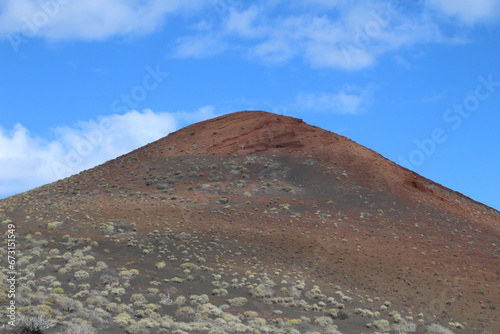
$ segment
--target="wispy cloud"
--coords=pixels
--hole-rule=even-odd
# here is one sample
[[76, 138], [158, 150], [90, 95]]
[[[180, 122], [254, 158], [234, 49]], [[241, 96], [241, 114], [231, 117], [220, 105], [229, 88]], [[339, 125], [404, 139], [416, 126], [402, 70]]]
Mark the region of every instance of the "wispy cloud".
[[53, 129], [56, 139], [48, 141], [33, 135], [26, 128], [19, 124], [10, 130], [0, 129], [0, 197], [30, 189], [82, 171], [95, 166], [160, 138], [177, 129], [182, 125], [207, 119], [215, 116], [215, 111], [213, 107], [207, 106], [192, 112], [154, 112], [147, 109], [141, 112], [133, 110], [123, 114], [115, 114], [102, 117], [96, 120], [82, 121], [72, 126], [64, 126]]
[[11, 38], [24, 38], [41, 37], [56, 40], [76, 39], [91, 40], [100, 40], [116, 36], [131, 35], [140, 35], [154, 32], [160, 28], [167, 15], [200, 8], [204, 3], [200, 0], [171, 0], [167, 1], [157, 0], [140, 1], [136, 0], [97, 0], [75, 1], [49, 0], [42, 1], [28, 0], [5, 0], [0, 3], [0, 36]]
[[174, 55], [180, 58], [199, 58], [213, 56], [219, 54], [223, 52], [229, 47], [220, 34], [214, 33], [212, 34], [196, 35], [180, 37], [177, 41], [177, 46]]
[[445, 16], [451, 17], [467, 25], [480, 24], [488, 24], [496, 21], [498, 24], [498, 20], [500, 13], [500, 2], [497, 0], [456, 0], [452, 1], [446, 0], [427, 0], [426, 5], [431, 9]]
[[[253, 5], [247, 8], [232, 8], [227, 11], [222, 23], [213, 23], [210, 27], [210, 33], [196, 30], [190, 38], [178, 39], [177, 54], [189, 55], [188, 50], [196, 46], [195, 56], [212, 55], [214, 51], [213, 42], [215, 35], [219, 46], [225, 43], [225, 47], [244, 51], [248, 57], [255, 60], [273, 64], [285, 63], [295, 58], [301, 59], [312, 67], [319, 68], [330, 68], [348, 70], [358, 70], [374, 65], [380, 56], [404, 47], [433, 42], [455, 42], [454, 36], [444, 37], [437, 22], [431, 17], [424, 6], [409, 14], [403, 3], [394, 6], [391, 2], [367, 1], [336, 1], [328, 2], [316, 0], [298, 4], [291, 4], [278, 1], [268, 5]], [[271, 15], [276, 12], [278, 6], [280, 15]], [[206, 43], [200, 42], [206, 39]]]
[[191, 27], [193, 32], [186, 34], [182, 28], [174, 38], [176, 45], [173, 54], [179, 57], [200, 57], [217, 55], [228, 50], [238, 50], [250, 59], [271, 64], [281, 64], [298, 58], [313, 68], [327, 68], [347, 70], [360, 70], [374, 65], [381, 56], [408, 47], [429, 43], [459, 43], [465, 41], [464, 36], [449, 36], [443, 27], [451, 22], [467, 26], [497, 22], [500, 15], [500, 3], [496, 0], [426, 0], [415, 3], [402, 1], [344, 0], [306, 0], [299, 3], [280, 0], [247, 2], [232, 0], [205, 1], [201, 0], [97, 0], [75, 1], [49, 0], [5, 0], [0, 3], [0, 38], [8, 39], [15, 49], [31, 38], [44, 38], [52, 41], [65, 40], [102, 40], [120, 36], [140, 36], [161, 30], [166, 18], [183, 16], [186, 27]]
[[350, 85], [346, 85], [341, 90], [334, 92], [300, 93], [295, 99], [289, 108], [293, 110], [299, 110], [305, 112], [325, 112], [350, 115], [356, 115], [365, 111], [372, 103], [374, 87], [369, 87], [361, 88]]
[[267, 32], [267, 28], [259, 23], [259, 18], [262, 17], [262, 13], [261, 9], [255, 6], [252, 6], [239, 12], [236, 8], [231, 8], [229, 14], [225, 23], [225, 29], [228, 33], [232, 33], [238, 36], [249, 38], [261, 36]]

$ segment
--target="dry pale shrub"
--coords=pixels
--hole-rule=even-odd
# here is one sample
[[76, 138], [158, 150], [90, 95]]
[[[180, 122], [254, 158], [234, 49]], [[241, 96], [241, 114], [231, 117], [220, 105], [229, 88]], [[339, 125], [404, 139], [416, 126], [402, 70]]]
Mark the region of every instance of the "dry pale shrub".
[[80, 271], [75, 272], [74, 277], [78, 280], [85, 279], [90, 277], [90, 274], [86, 271], [82, 270], [78, 270]]
[[121, 313], [119, 314], [113, 318], [113, 322], [119, 326], [122, 327], [128, 326], [131, 321], [131, 315], [127, 313]]
[[50, 229], [55, 229], [62, 225], [62, 222], [54, 221], [55, 222], [51, 222], [47, 224], [47, 228]]
[[383, 332], [388, 331], [391, 329], [389, 321], [385, 319], [379, 319], [381, 320], [377, 320], [370, 324], [368, 324], [378, 330], [383, 331]]
[[98, 261], [97, 263], [96, 261], [96, 268], [100, 270], [104, 269], [108, 267], [106, 263], [102, 261]]
[[192, 295], [190, 298], [191, 304], [194, 305], [205, 304], [209, 302], [209, 297], [205, 294], [201, 295]]
[[315, 319], [315, 322], [319, 325], [323, 327], [325, 327], [333, 324], [333, 321], [331, 317], [323, 316]]
[[208, 334], [227, 334], [227, 332], [223, 330], [219, 329], [213, 329], [209, 331]]
[[148, 334], [151, 332], [141, 324], [139, 323], [134, 323], [125, 329], [126, 332], [130, 334]]
[[174, 303], [175, 305], [179, 305], [180, 306], [185, 304], [186, 302], [186, 298], [183, 296], [179, 296], [175, 299]]
[[70, 313], [75, 312], [83, 308], [83, 304], [79, 301], [65, 296], [61, 296], [56, 299], [56, 302], [59, 307], [62, 311], [68, 312]]
[[56, 324], [56, 322], [50, 319], [43, 316], [34, 317], [19, 315], [17, 321], [17, 323], [15, 328], [14, 333], [19, 334], [41, 333], [45, 330], [54, 327]]
[[179, 316], [184, 317], [194, 317], [196, 313], [194, 309], [190, 307], [183, 307], [179, 309], [176, 314]]
[[239, 307], [244, 305], [249, 302], [248, 301], [247, 298], [243, 297], [239, 297], [235, 298], [227, 300], [228, 303], [232, 306], [234, 306]]
[[147, 302], [147, 300], [143, 295], [138, 293], [139, 294], [132, 294], [130, 298], [130, 302], [136, 306], [136, 307], [141, 305]]
[[90, 324], [93, 328], [100, 329], [106, 328], [112, 321], [112, 317], [108, 312], [101, 308], [96, 307], [95, 309], [87, 309], [85, 308], [73, 313], [68, 316], [75, 322], [81, 322], [81, 320], [84, 320]]
[[110, 274], [105, 274], [100, 277], [100, 283], [103, 285], [113, 285], [118, 284], [119, 280], [119, 278]]
[[166, 265], [165, 261], [162, 261], [155, 264], [155, 265], [158, 269], [162, 269], [166, 267]]
[[430, 334], [454, 334], [454, 332], [449, 329], [442, 326], [438, 324], [433, 324], [427, 327], [427, 333]]
[[116, 287], [112, 289], [111, 290], [111, 294], [115, 295], [116, 296], [120, 296], [125, 294], [126, 292], [124, 288], [122, 287]]
[[97, 330], [93, 328], [89, 323], [85, 322], [80, 322], [78, 323], [72, 323], [68, 324], [66, 328], [63, 330], [56, 333], [58, 334], [95, 334]]
[[109, 300], [103, 296], [101, 295], [94, 294], [94, 291], [92, 295], [86, 299], [87, 304], [95, 306], [106, 306], [109, 304]]

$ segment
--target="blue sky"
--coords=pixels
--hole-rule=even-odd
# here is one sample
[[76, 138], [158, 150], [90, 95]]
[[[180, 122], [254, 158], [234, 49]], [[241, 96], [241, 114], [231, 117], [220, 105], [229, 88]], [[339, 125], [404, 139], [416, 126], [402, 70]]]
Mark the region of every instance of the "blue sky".
[[345, 0], [261, 1], [225, 0], [86, 0], [0, 0], [0, 198], [24, 191], [92, 167], [157, 139], [185, 125], [234, 111], [257, 109], [300, 118], [309, 123], [343, 135], [422, 175], [500, 210], [498, 166], [500, 162], [500, 18], [500, 0], [349, 1]]

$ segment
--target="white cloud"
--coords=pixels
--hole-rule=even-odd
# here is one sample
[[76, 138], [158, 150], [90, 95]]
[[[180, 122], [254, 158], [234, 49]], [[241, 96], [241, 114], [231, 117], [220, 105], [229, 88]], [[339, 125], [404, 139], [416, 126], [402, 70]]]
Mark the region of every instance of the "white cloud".
[[259, 14], [259, 10], [255, 7], [251, 7], [241, 12], [234, 9], [230, 9], [230, 14], [226, 22], [226, 30], [229, 32], [233, 32], [239, 36], [243, 36], [250, 37], [257, 35], [259, 29], [254, 26], [254, 22]]
[[27, 190], [79, 172], [97, 165], [133, 150], [158, 139], [177, 129], [182, 125], [207, 119], [215, 116], [213, 107], [207, 106], [193, 112], [154, 112], [147, 109], [141, 112], [133, 110], [122, 115], [114, 114], [96, 120], [82, 121], [71, 127], [59, 127], [54, 130], [57, 139], [49, 141], [32, 135], [26, 128], [19, 124], [9, 131], [0, 129], [0, 197]]
[[373, 87], [360, 88], [353, 86], [347, 85], [337, 92], [302, 93], [295, 98], [295, 100], [289, 109], [307, 112], [325, 112], [354, 115], [362, 113], [372, 103]]
[[186, 57], [191, 58], [195, 58], [211, 56], [219, 54], [225, 51], [228, 47], [227, 43], [224, 40], [220, 35], [215, 33], [213, 34], [209, 34], [202, 36], [196, 35], [192, 36], [188, 36], [182, 37], [177, 40], [178, 45], [174, 53], [176, 57], [182, 58]]
[[220, 23], [206, 23], [211, 27], [205, 31], [197, 31], [190, 36], [178, 40], [177, 55], [194, 56], [198, 57], [214, 54], [214, 50], [221, 52], [228, 49], [242, 50], [252, 59], [273, 64], [285, 63], [298, 57], [313, 68], [330, 68], [348, 70], [359, 70], [374, 65], [380, 56], [404, 47], [433, 42], [453, 42], [452, 38], [443, 37], [438, 23], [421, 7], [418, 12], [409, 15], [403, 3], [398, 6], [391, 5], [391, 2], [385, 2], [361, 0], [357, 1], [334, 1], [310, 0], [299, 4], [275, 1], [268, 5], [254, 6], [243, 8], [230, 7]]
[[19, 189], [25, 189], [36, 186], [48, 181], [52, 172], [48, 162], [54, 157], [63, 157], [63, 148], [58, 142], [44, 142], [41, 138], [32, 137], [27, 129], [18, 124], [12, 130], [7, 132], [0, 130], [0, 194], [6, 194], [15, 192]]
[[194, 31], [190, 34], [179, 33], [174, 37], [176, 44], [173, 54], [179, 57], [197, 57], [212, 56], [230, 50], [242, 51], [249, 58], [266, 63], [276, 64], [285, 63], [294, 59], [300, 59], [312, 67], [348, 70], [360, 70], [374, 65], [381, 56], [404, 48], [429, 43], [463, 43], [465, 37], [449, 35], [449, 31], [459, 31], [442, 28], [453, 18], [467, 25], [492, 22], [500, 16], [500, 2], [496, 0], [427, 0], [418, 2], [361, 0], [306, 0], [299, 2], [288, 2], [281, 0], [250, 2], [231, 0], [84, 0], [2, 0], [0, 4], [0, 37], [9, 40], [15, 50], [33, 36], [53, 40], [102, 40], [118, 36], [138, 36], [161, 30], [166, 17], [174, 15], [192, 19], [183, 22]]
[[500, 2], [496, 0], [427, 0], [426, 3], [429, 7], [447, 16], [455, 18], [468, 25], [480, 23], [489, 23], [494, 20], [498, 20], [500, 13]]
[[15, 38], [31, 38], [36, 36], [55, 40], [68, 39], [100, 40], [115, 36], [126, 35], [140, 35], [153, 32], [160, 28], [167, 14], [199, 8], [204, 4], [201, 0], [148, 0], [144, 1], [136, 0], [87, 0], [83, 1], [67, 0], [46, 0], [42, 1], [28, 0], [5, 0], [0, 3], [0, 37]]

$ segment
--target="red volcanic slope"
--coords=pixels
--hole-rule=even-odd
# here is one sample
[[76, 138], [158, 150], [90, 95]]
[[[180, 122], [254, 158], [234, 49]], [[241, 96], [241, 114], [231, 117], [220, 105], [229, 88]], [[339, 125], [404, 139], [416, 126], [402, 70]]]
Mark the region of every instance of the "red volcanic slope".
[[[411, 200], [429, 202], [439, 210], [446, 211], [474, 220], [483, 212], [489, 213], [497, 211], [427, 179], [394, 163], [375, 152], [360, 145], [345, 137], [308, 124], [299, 119], [261, 111], [244, 111], [225, 115], [186, 127], [131, 154], [138, 155], [143, 159], [154, 159], [159, 156], [166, 157], [210, 154], [220, 156], [245, 156], [261, 152], [294, 156], [312, 155], [325, 162], [331, 162], [345, 169], [367, 188], [394, 192]], [[485, 215], [484, 222], [492, 227], [498, 227], [498, 216]], [[463, 200], [466, 205], [458, 206]]]

